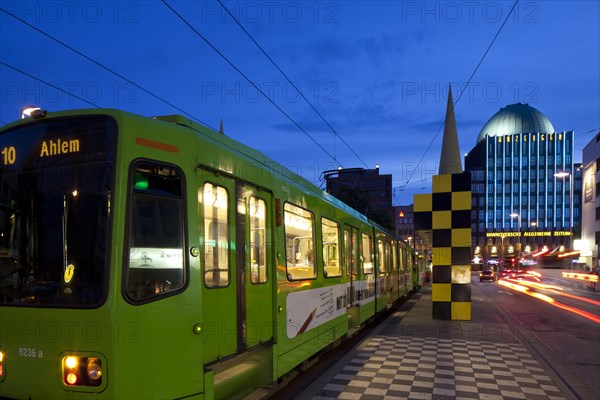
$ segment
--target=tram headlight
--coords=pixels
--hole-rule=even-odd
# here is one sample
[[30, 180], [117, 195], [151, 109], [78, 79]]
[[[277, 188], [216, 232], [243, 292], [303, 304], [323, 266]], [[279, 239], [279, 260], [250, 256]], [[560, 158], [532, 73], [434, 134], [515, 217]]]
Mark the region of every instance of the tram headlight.
[[4, 360], [5, 356], [3, 351], [0, 351], [0, 379], [1, 381], [4, 376]]
[[79, 362], [77, 357], [70, 356], [65, 358], [65, 366], [70, 369], [72, 369], [76, 368]]
[[62, 367], [62, 382], [65, 386], [72, 387], [89, 387], [91, 388], [101, 386], [103, 383], [103, 369], [101, 357], [74, 355], [63, 355], [61, 363]]
[[101, 379], [102, 375], [102, 368], [100, 360], [97, 358], [90, 358], [88, 359], [87, 368], [87, 375], [91, 380], [95, 381]]

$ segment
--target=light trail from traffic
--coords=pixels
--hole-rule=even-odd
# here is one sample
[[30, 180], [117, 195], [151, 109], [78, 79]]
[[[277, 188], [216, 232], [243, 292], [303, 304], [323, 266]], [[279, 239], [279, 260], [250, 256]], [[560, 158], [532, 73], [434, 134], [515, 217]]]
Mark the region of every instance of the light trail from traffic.
[[562, 276], [565, 278], [574, 279], [596, 283], [600, 280], [598, 275], [588, 274], [569, 272], [562, 272]]
[[[505, 278], [505, 280], [510, 282], [517, 283], [521, 285], [533, 288], [552, 291], [558, 293], [562, 296], [571, 298], [580, 301], [589, 303], [595, 305], [600, 306], [600, 301], [589, 299], [584, 297], [566, 293], [564, 288], [560, 286], [546, 284], [535, 282], [510, 278]], [[528, 272], [529, 275], [534, 275], [540, 277], [543, 276], [536, 272]], [[563, 276], [565, 274], [563, 271]]]
[[[533, 288], [533, 282], [527, 282], [510, 279], [507, 280], [503, 279], [498, 280], [498, 284], [512, 289], [543, 301], [556, 307], [570, 312], [583, 317], [600, 325], [600, 316], [588, 312], [559, 302], [552, 297], [539, 293], [530, 290], [529, 285], [531, 283]], [[560, 292], [561, 296], [565, 294], [564, 292]], [[576, 298], [579, 296], [567, 296]], [[592, 299], [590, 302], [594, 302]]]
[[552, 291], [558, 293], [562, 296], [567, 297], [581, 301], [600, 306], [600, 302], [598, 301], [575, 295], [571, 294], [565, 292], [563, 287], [559, 286], [526, 281], [522, 280], [509, 278], [505, 278], [504, 281], [512, 282], [513, 283], [532, 288]]
[[598, 301], [590, 299], [584, 297], [578, 296], [563, 292], [560, 292], [560, 294], [566, 297], [572, 298], [580, 301], [587, 302], [591, 304], [600, 306], [600, 301]]

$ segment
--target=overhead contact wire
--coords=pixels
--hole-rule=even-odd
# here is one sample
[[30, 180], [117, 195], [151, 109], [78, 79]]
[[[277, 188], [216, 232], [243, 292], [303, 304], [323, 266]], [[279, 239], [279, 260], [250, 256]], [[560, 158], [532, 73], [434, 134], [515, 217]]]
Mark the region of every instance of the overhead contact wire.
[[[519, 1], [520, 0], [516, 0], [512, 6], [509, 12], [491, 42], [482, 56], [479, 61], [464, 87], [461, 90], [456, 100], [450, 107], [450, 110], [453, 114], [455, 106], [460, 100], [465, 90], [468, 86], [486, 57], [514, 10]], [[418, 169], [423, 160], [442, 129], [446, 122], [446, 116], [443, 122], [431, 140], [417, 164], [416, 168], [414, 170], [409, 176], [405, 184], [398, 195], [399, 196], [401, 195], [404, 187], [409, 184], [410, 181]]]
[[356, 157], [366, 168], [368, 166], [327, 120], [305, 96], [302, 92], [291, 80], [288, 76], [278, 65], [266, 51], [254, 38], [231, 12], [224, 5], [221, 0], [217, 0], [221, 6], [229, 15], [233, 20], [248, 37], [261, 51], [263, 54], [282, 75], [283, 75], [290, 85], [292, 85], [297, 92], [312, 109], [331, 130], [334, 134], [334, 154], [335, 152], [335, 137], [336, 135]]
[[161, 2], [186, 25], [200, 38], [214, 51], [220, 56], [237, 72], [275, 107], [291, 122], [333, 160], [339, 165], [341, 165], [332, 154], [331, 154], [315, 139], [297, 122], [275, 102], [268, 96], [264, 92], [261, 88], [257, 85], [232, 62], [195, 28], [179, 13], [164, 0]]
[[4, 62], [0, 61], [0, 64], [9, 68], [30, 78], [40, 82], [46, 85], [66, 94], [75, 98], [92, 106], [96, 108], [100, 108], [101, 107], [85, 99], [67, 91], [55, 85], [45, 81], [35, 76], [21, 70], [15, 67]]
[[15, 15], [1, 7], [0, 10], [23, 24], [24, 24], [50, 39], [82, 57], [96, 65], [120, 78], [136, 87], [151, 96], [175, 109], [193, 119], [215, 130], [215, 128], [206, 123], [177, 106], [136, 83], [108, 67], [90, 57], [78, 50], [40, 29]]

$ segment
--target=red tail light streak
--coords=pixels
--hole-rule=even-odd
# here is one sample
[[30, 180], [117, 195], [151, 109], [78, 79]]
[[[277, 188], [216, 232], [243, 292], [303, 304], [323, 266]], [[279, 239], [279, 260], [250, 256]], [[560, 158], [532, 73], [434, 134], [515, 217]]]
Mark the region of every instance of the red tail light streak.
[[[600, 325], [600, 317], [586, 311], [566, 305], [557, 301], [552, 297], [539, 293], [531, 291], [528, 287], [535, 287], [553, 290], [557, 291], [557, 289], [550, 287], [553, 285], [542, 285], [533, 282], [519, 281], [511, 279], [506, 280], [501, 278], [498, 282], [499, 284], [546, 302], [556, 307], [570, 312], [583, 317]], [[598, 305], [600, 305], [600, 302], [578, 296], [568, 294], [564, 293], [561, 288], [561, 295]], [[545, 287], [539, 287], [541, 286], [547, 286]]]

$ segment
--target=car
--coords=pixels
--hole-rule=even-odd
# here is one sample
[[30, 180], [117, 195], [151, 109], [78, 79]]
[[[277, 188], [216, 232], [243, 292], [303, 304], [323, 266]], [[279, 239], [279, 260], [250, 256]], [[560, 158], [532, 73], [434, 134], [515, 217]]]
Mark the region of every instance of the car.
[[499, 279], [510, 278], [514, 278], [516, 275], [518, 271], [516, 270], [510, 269], [506, 269], [499, 272]]
[[496, 280], [496, 276], [494, 271], [490, 270], [485, 270], [480, 272], [480, 282], [485, 281], [483, 280], [491, 281], [493, 281], [492, 282]]

